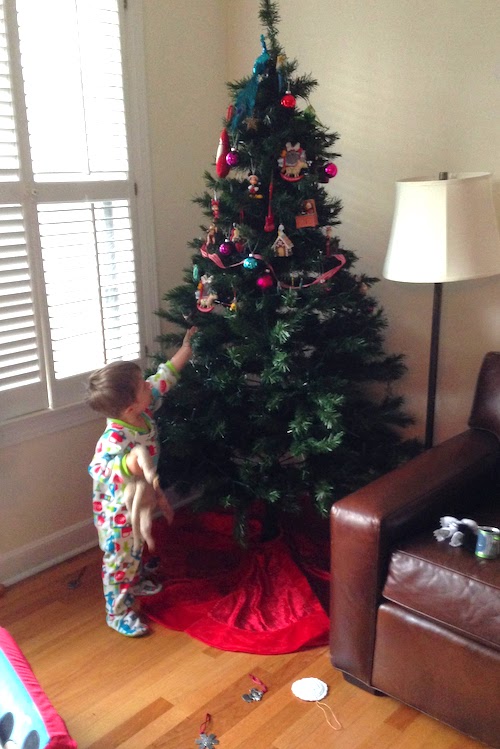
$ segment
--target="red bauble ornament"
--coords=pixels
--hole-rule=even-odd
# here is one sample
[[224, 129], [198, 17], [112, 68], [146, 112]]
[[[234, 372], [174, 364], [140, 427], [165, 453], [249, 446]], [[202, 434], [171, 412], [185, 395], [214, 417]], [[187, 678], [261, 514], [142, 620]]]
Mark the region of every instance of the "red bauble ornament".
[[235, 148], [231, 148], [230, 152], [227, 154], [226, 159], [227, 164], [231, 167], [237, 166], [239, 163], [240, 157], [238, 152]]
[[291, 108], [295, 107], [296, 103], [296, 99], [290, 91], [287, 91], [281, 100], [281, 105], [287, 108]]
[[324, 170], [325, 174], [330, 178], [331, 178], [335, 177], [338, 171], [336, 165], [330, 162], [326, 164], [325, 163]]
[[270, 273], [266, 273], [265, 275], [259, 277], [256, 282], [257, 286], [263, 290], [267, 289], [273, 286], [273, 279]]

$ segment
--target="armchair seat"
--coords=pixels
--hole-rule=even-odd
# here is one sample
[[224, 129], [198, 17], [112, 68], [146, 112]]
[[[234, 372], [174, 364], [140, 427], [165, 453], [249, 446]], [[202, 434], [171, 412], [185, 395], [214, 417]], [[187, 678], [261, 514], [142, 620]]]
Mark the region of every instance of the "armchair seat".
[[332, 664], [352, 683], [375, 694], [387, 694], [496, 749], [500, 749], [500, 558], [484, 560], [465, 547], [451, 547], [447, 540], [439, 542], [433, 536], [442, 515], [473, 519], [481, 525], [500, 526], [500, 352], [489, 352], [482, 363], [467, 430], [426, 451], [333, 505], [331, 513], [331, 629], [330, 648]]
[[[428, 531], [398, 546], [391, 555], [386, 579], [382, 594], [384, 599], [402, 607], [411, 614], [422, 616], [437, 624], [486, 646], [500, 650], [500, 560], [480, 560], [464, 547], [451, 547], [446, 540], [438, 543]], [[500, 522], [500, 502], [497, 513], [485, 512], [479, 519], [480, 524], [498, 526]]]

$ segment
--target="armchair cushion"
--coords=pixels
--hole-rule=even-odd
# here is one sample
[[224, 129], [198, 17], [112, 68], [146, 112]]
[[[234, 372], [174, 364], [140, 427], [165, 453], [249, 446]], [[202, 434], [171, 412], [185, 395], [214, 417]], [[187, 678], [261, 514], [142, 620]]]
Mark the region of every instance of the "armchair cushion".
[[[452, 547], [445, 542], [437, 542], [429, 531], [401, 545], [392, 554], [383, 593], [384, 598], [470, 639], [500, 651], [500, 559], [481, 561], [470, 551], [461, 547]], [[500, 506], [494, 525], [500, 523]]]

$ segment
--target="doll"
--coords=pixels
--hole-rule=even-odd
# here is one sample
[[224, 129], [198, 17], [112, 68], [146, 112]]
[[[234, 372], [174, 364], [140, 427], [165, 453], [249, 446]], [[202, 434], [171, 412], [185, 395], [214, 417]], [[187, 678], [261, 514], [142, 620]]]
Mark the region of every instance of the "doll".
[[144, 473], [144, 477], [131, 476], [128, 480], [124, 492], [124, 500], [130, 515], [131, 520], [134, 552], [140, 548], [141, 540], [145, 541], [151, 553], [154, 549], [154, 541], [152, 535], [152, 525], [153, 515], [157, 505], [157, 492], [161, 492], [158, 476], [151, 457], [145, 446], [137, 445], [131, 450], [137, 455], [138, 463]]

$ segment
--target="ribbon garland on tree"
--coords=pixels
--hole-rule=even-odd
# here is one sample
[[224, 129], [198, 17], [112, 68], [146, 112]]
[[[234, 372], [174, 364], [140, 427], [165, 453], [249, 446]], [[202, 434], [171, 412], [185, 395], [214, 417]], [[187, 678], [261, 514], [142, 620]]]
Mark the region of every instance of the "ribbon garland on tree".
[[[339, 265], [319, 275], [312, 282], [302, 285], [302, 289], [318, 284], [324, 283], [335, 275], [346, 263], [346, 257], [341, 253], [329, 255], [339, 261]], [[225, 265], [219, 256], [215, 253], [208, 253], [206, 242], [199, 248], [202, 256], [209, 259], [221, 269], [235, 268], [244, 264], [244, 260], [230, 265]], [[260, 254], [252, 254], [253, 258], [264, 263], [279, 285], [284, 288], [289, 289], [297, 288], [295, 286], [286, 284], [282, 281], [278, 279], [271, 264], [269, 264]]]

